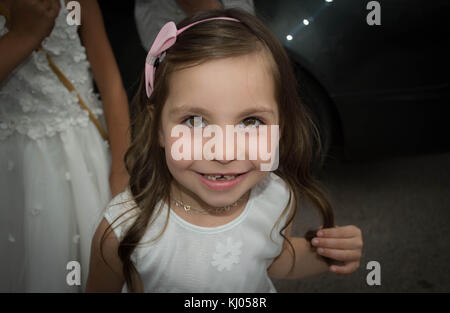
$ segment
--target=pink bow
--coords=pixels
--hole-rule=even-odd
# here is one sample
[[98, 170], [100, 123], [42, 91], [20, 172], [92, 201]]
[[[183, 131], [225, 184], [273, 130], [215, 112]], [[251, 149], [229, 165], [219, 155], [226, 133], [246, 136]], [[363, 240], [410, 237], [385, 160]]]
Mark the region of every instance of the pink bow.
[[150, 97], [154, 87], [154, 80], [156, 69], [156, 61], [161, 62], [165, 55], [165, 51], [171, 47], [176, 41], [176, 37], [182, 32], [187, 29], [199, 23], [207, 21], [219, 19], [240, 22], [239, 20], [233, 18], [225, 17], [215, 17], [198, 21], [188, 25], [184, 27], [179, 30], [177, 30], [175, 23], [171, 21], [165, 24], [160, 31], [157, 36], [151, 47], [146, 59], [145, 69], [146, 89], [147, 97]]
[[[145, 71], [146, 87], [146, 93], [149, 98], [154, 88], [154, 77], [156, 69], [155, 63], [162, 53], [169, 48], [176, 42], [177, 30], [175, 23], [171, 21], [165, 24], [160, 31], [157, 36], [151, 47], [146, 59]], [[162, 58], [165, 56], [161, 56]]]

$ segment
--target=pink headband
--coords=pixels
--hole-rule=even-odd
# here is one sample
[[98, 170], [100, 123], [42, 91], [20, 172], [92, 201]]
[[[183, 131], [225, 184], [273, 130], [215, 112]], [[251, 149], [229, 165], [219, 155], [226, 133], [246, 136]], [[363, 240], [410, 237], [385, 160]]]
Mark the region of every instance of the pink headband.
[[154, 78], [157, 65], [162, 61], [165, 55], [165, 51], [171, 47], [176, 41], [176, 37], [181, 33], [187, 29], [199, 23], [208, 21], [213, 20], [228, 20], [232, 21], [241, 22], [238, 20], [233, 18], [225, 17], [215, 17], [198, 21], [188, 25], [184, 27], [179, 30], [177, 30], [175, 23], [171, 21], [165, 24], [160, 31], [157, 36], [151, 47], [146, 59], [145, 69], [146, 89], [147, 96], [150, 97], [154, 87]]

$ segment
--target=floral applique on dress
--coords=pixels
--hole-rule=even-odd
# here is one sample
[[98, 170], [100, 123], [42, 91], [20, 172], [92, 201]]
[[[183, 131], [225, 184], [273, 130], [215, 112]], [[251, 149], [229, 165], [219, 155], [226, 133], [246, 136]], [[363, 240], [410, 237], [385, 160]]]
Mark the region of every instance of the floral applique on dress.
[[218, 268], [216, 269], [221, 272], [225, 267], [229, 271], [233, 268], [233, 264], [237, 264], [240, 262], [240, 258], [242, 245], [242, 241], [238, 241], [234, 242], [232, 238], [228, 236], [226, 244], [218, 242], [216, 248], [216, 253], [213, 254], [213, 261], [210, 263], [214, 266]]

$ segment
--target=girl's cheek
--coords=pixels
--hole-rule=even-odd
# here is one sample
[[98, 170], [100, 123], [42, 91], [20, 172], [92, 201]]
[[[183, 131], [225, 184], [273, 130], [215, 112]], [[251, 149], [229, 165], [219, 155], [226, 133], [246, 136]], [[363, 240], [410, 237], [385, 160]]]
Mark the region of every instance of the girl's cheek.
[[279, 139], [280, 141], [279, 125], [268, 125], [265, 132], [261, 135], [262, 139], [260, 141], [262, 146], [261, 153], [261, 157], [263, 164], [261, 167], [262, 170], [267, 171], [273, 171], [277, 169], [279, 165]]
[[184, 137], [178, 137], [180, 138], [175, 137], [169, 139], [165, 146], [166, 148], [166, 158], [169, 168], [177, 169], [179, 170], [188, 168], [192, 164], [193, 160], [193, 156], [191, 146], [192, 141]]

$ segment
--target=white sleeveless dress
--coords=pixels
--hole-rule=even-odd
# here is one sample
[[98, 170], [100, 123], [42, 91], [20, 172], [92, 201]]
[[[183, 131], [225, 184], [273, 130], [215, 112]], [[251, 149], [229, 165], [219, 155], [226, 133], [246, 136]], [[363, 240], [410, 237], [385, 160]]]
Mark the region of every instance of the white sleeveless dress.
[[[87, 112], [81, 108], [75, 95], [69, 92], [50, 68], [44, 53], [35, 51], [0, 85], [0, 292], [79, 292], [82, 286], [68, 286], [66, 276], [72, 271], [65, 269], [69, 261], [78, 261], [81, 265], [82, 285], [86, 283], [91, 239], [103, 211], [110, 198], [110, 193], [108, 180], [110, 164], [109, 148], [89, 118]], [[63, 0], [61, 0], [61, 9], [52, 33], [41, 44], [57, 65], [78, 91], [86, 103], [96, 115], [102, 116], [102, 105], [93, 89], [93, 82], [84, 48], [81, 44], [76, 25], [70, 27], [66, 21], [67, 11]], [[0, 38], [8, 32], [4, 17], [0, 15]]]
[[[158, 216], [157, 212], [163, 202], [157, 204], [153, 217], [157, 217], [141, 239], [142, 244], [135, 249], [131, 257], [142, 279], [145, 292], [184, 292], [188, 293], [221, 292], [231, 292], [236, 293], [277, 292], [266, 270], [282, 251], [283, 239], [279, 232], [284, 226], [289, 214], [282, 215], [284, 209], [288, 203], [289, 193], [287, 186], [281, 178], [271, 172], [251, 190], [250, 197], [243, 212], [235, 219], [227, 224], [216, 227], [203, 227], [191, 224], [183, 219], [164, 203]], [[120, 241], [134, 220], [137, 209], [128, 189], [114, 198], [110, 203], [105, 213], [105, 218], [114, 228], [115, 234]], [[164, 226], [169, 215], [167, 226], [160, 238], [155, 241], [148, 243], [160, 233]], [[124, 284], [122, 292], [128, 291]], [[281, 217], [279, 224], [274, 224]]]

